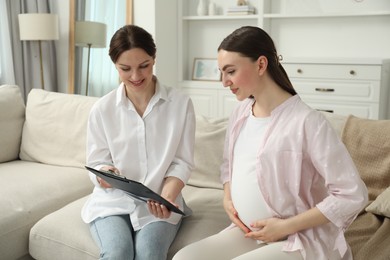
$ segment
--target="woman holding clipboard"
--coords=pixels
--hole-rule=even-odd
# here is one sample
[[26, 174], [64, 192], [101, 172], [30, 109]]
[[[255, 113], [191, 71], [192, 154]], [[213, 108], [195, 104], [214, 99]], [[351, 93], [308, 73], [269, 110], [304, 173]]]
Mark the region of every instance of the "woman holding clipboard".
[[[156, 55], [156, 47], [152, 36], [142, 28], [132, 25], [126, 25], [118, 30], [113, 36], [110, 43], [109, 55], [117, 70], [122, 83], [115, 89], [97, 101], [91, 110], [87, 129], [87, 165], [97, 170], [110, 171], [137, 182], [141, 183], [183, 211], [186, 207], [180, 192], [189, 178], [193, 165], [193, 157], [195, 133], [195, 115], [191, 99], [175, 89], [162, 85], [153, 73]], [[165, 259], [169, 248], [180, 226], [182, 215], [170, 211], [163, 205], [150, 200], [146, 203], [131, 196], [121, 189], [112, 188], [110, 184], [90, 172], [91, 179], [95, 186], [92, 194], [82, 209], [82, 219], [89, 224], [92, 235], [100, 249], [100, 259]]]

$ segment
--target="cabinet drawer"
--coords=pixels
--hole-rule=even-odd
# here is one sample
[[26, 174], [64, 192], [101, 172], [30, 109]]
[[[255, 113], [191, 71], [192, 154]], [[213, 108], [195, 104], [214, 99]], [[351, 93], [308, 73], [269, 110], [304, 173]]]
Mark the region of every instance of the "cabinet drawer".
[[324, 111], [337, 114], [346, 116], [351, 115], [357, 116], [357, 117], [373, 119], [378, 119], [379, 117], [378, 113], [379, 109], [379, 104], [343, 104], [319, 102], [312, 101], [302, 98], [304, 102], [314, 109], [320, 111]]
[[192, 100], [194, 108], [196, 115], [201, 115], [209, 117], [217, 117], [218, 115], [218, 108], [217, 104], [218, 100], [218, 91], [213, 89], [207, 90], [202, 89], [182, 88], [181, 91], [189, 96]]
[[315, 78], [338, 79], [367, 79], [380, 80], [381, 72], [381, 67], [376, 65], [355, 65], [333, 64], [309, 64], [287, 63], [283, 63], [283, 66], [287, 73], [290, 78]]
[[292, 80], [293, 85], [297, 92], [301, 96], [307, 96], [313, 98], [322, 99], [343, 100], [354, 101], [375, 102], [379, 102], [380, 96], [380, 83], [377, 81], [334, 81], [326, 80], [322, 81], [310, 80]]

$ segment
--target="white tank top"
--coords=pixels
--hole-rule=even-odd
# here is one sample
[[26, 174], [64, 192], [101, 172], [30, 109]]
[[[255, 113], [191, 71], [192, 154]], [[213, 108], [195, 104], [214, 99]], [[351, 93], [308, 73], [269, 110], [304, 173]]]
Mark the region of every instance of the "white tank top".
[[231, 188], [231, 194], [234, 206], [238, 213], [238, 215], [242, 222], [249, 228], [253, 230], [250, 226], [254, 221], [271, 217], [271, 215], [267, 208], [265, 201], [260, 191], [256, 171], [257, 156], [260, 142], [262, 139], [271, 117], [263, 118], [257, 118], [251, 115], [244, 124], [236, 141], [234, 146], [233, 165]]

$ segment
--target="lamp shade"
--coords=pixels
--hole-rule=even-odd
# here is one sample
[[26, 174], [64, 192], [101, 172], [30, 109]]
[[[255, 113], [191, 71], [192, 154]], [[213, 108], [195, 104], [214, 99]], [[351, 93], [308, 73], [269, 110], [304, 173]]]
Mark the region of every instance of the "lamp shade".
[[104, 48], [106, 45], [106, 24], [98, 22], [84, 21], [76, 21], [75, 26], [75, 45], [79, 46], [86, 47], [90, 44], [90, 47], [100, 48]]
[[58, 23], [58, 17], [56, 14], [38, 13], [29, 13], [27, 14], [19, 14], [18, 16], [19, 22], [20, 40], [59, 40]]

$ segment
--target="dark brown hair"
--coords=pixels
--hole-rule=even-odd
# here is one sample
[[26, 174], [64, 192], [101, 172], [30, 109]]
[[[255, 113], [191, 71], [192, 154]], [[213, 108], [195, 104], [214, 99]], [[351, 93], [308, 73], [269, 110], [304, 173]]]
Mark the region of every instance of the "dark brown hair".
[[245, 57], [249, 57], [252, 61], [256, 61], [261, 56], [265, 56], [268, 60], [268, 65], [267, 69], [272, 79], [284, 90], [293, 95], [297, 94], [287, 74], [279, 61], [279, 57], [272, 39], [265, 31], [258, 27], [250, 26], [244, 26], [236, 30], [225, 38], [218, 47], [218, 51], [222, 49], [231, 52], [236, 52]]
[[112, 61], [115, 63], [121, 54], [125, 51], [135, 48], [141, 48], [151, 57], [155, 58], [156, 54], [156, 46], [154, 42], [153, 37], [147, 31], [140, 27], [133, 25], [125, 25], [116, 31], [110, 41], [109, 55]]

